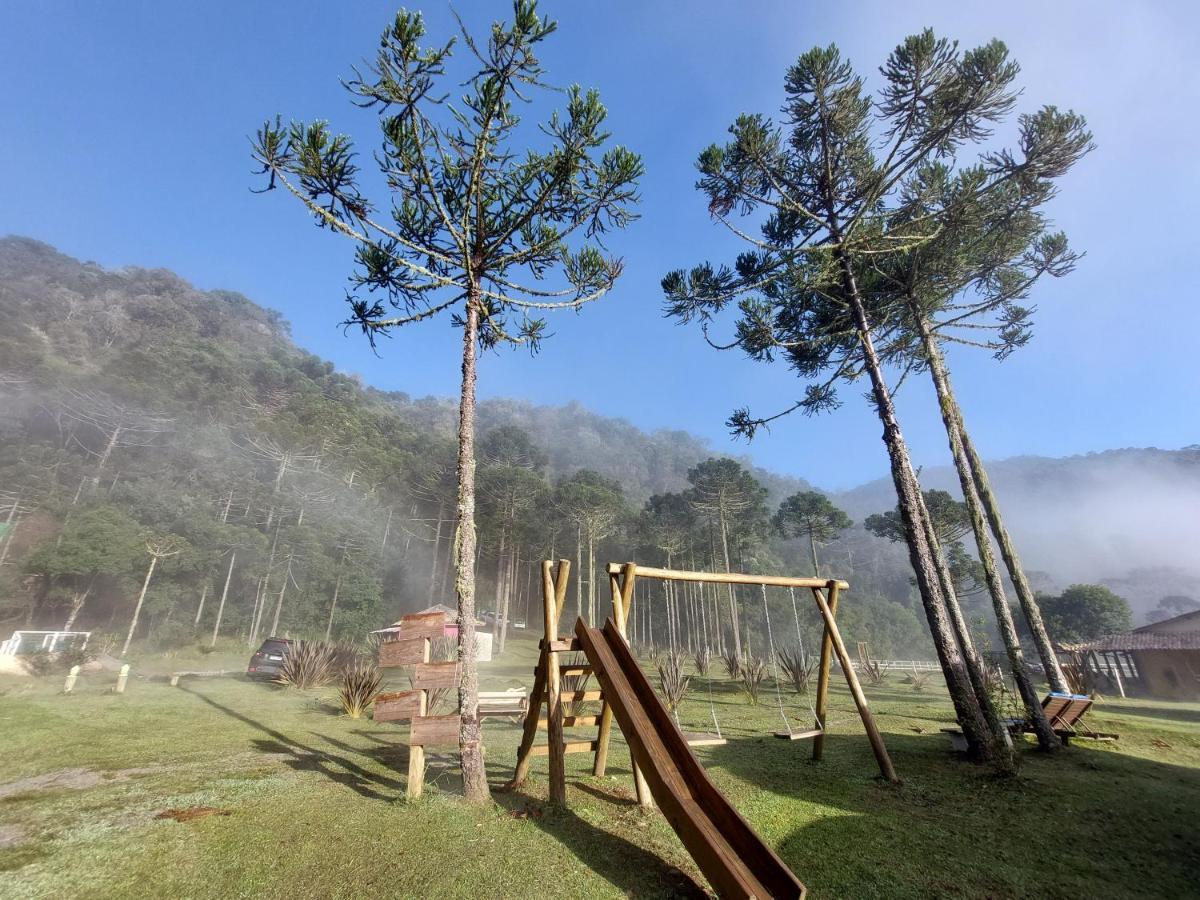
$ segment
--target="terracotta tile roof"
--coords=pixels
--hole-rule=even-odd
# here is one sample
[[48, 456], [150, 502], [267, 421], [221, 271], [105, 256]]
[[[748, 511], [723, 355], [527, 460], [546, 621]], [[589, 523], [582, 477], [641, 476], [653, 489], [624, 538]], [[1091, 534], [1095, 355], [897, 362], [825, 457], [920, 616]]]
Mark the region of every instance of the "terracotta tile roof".
[[1070, 651], [1135, 651], [1158, 650], [1200, 650], [1200, 631], [1189, 631], [1185, 632], [1137, 632], [1107, 635], [1095, 640], [1078, 644], [1064, 644], [1063, 649]]

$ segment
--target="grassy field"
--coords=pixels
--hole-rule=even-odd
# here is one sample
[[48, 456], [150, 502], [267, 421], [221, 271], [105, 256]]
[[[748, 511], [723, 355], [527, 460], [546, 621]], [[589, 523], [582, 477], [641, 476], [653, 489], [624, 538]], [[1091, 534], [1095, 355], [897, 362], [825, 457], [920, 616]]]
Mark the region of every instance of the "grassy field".
[[[177, 689], [148, 677], [132, 679], [124, 696], [108, 692], [115, 675], [82, 676], [76, 694], [61, 697], [61, 677], [0, 679], [0, 897], [348, 897], [668, 896], [698, 894], [705, 883], [661, 815], [643, 813], [633, 804], [627, 750], [617, 738], [606, 779], [590, 777], [590, 755], [568, 756], [569, 811], [546, 808], [544, 758], [523, 792], [497, 795], [495, 807], [477, 811], [460, 805], [454, 759], [435, 757], [422, 802], [405, 804], [406, 729], [342, 716], [331, 689], [305, 694], [233, 678], [185, 680]], [[847, 693], [835, 688], [825, 762], [809, 763], [809, 744], [771, 738], [780, 723], [773, 689], [756, 708], [714, 672], [713, 698], [728, 744], [697, 751], [719, 786], [818, 897], [1197, 896], [1200, 886], [1200, 704], [1106, 700], [1092, 716], [1093, 728], [1121, 732], [1119, 744], [1074, 747], [1058, 758], [1045, 758], [1028, 746], [1018, 777], [1002, 781], [955, 757], [938, 728], [951, 720], [946, 696], [936, 687], [918, 693], [897, 681], [867, 691], [904, 785], [883, 785]], [[483, 686], [496, 689], [531, 681], [536, 644], [526, 636], [514, 642], [506, 660], [485, 666]], [[245, 652], [135, 659], [134, 674], [244, 666]], [[492, 720], [486, 730], [489, 777], [497, 787], [511, 775], [519, 727]], [[702, 678], [681, 714], [686, 728], [705, 729], [710, 707]], [[209, 806], [221, 813], [184, 822], [159, 817], [161, 812]], [[811, 718], [805, 699], [791, 696], [786, 710], [800, 727]]]

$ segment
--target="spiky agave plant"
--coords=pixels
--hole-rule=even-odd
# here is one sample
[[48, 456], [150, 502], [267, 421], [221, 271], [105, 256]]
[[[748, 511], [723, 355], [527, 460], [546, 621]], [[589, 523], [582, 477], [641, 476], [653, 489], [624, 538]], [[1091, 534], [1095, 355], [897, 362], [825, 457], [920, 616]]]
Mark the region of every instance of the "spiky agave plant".
[[812, 674], [815, 668], [815, 662], [800, 653], [799, 648], [784, 648], [777, 652], [778, 660], [786, 678], [796, 693], [801, 694], [808, 693]]
[[741, 685], [752, 705], [758, 705], [761, 688], [766, 678], [767, 670], [764, 661], [756, 657], [747, 655], [740, 662], [739, 666]]
[[674, 716], [678, 725], [679, 719], [679, 708], [688, 693], [690, 686], [690, 678], [684, 674], [684, 654], [676, 652], [667, 654], [662, 662], [658, 664], [659, 679], [665, 705]]
[[703, 677], [707, 677], [711, 667], [712, 659], [711, 649], [706, 646], [695, 651], [693, 658], [697, 673]]
[[720, 655], [723, 662], [728, 676], [730, 680], [735, 681], [739, 680], [741, 676], [741, 669], [742, 661], [734, 651], [726, 651]]
[[339, 692], [342, 708], [352, 719], [359, 719], [369, 709], [375, 698], [379, 694], [383, 678], [381, 671], [370, 661], [358, 661], [344, 671]]
[[336, 672], [336, 654], [332, 645], [319, 641], [309, 641], [299, 640], [285, 655], [275, 680], [280, 684], [306, 690], [325, 685], [331, 681]]

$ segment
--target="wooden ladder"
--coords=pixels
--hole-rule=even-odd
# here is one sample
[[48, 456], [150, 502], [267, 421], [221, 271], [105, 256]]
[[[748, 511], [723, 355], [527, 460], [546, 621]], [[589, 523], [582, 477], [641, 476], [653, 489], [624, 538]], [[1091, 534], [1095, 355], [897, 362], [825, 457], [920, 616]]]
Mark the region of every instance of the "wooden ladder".
[[[516, 771], [508, 786], [511, 790], [525, 783], [533, 757], [549, 757], [549, 794], [551, 802], [562, 805], [566, 803], [565, 774], [565, 755], [573, 753], [594, 753], [593, 776], [605, 775], [612, 727], [612, 710], [601, 689], [579, 691], [563, 690], [563, 677], [592, 673], [590, 663], [563, 663], [562, 654], [582, 650], [578, 637], [559, 635], [559, 623], [565, 603], [571, 563], [564, 559], [556, 564], [548, 560], [542, 563], [544, 621], [545, 633], [540, 645], [540, 653], [518, 753]], [[624, 636], [625, 616], [633, 586], [632, 578], [625, 586], [618, 576], [610, 577], [613, 596], [614, 616]], [[648, 785], [635, 765], [634, 772], [638, 801], [644, 807], [654, 807]], [[564, 706], [599, 700], [602, 706], [598, 715], [565, 714]], [[595, 737], [591, 739], [567, 739], [564, 729], [597, 726]], [[536, 741], [540, 730], [547, 731], [547, 742]]]

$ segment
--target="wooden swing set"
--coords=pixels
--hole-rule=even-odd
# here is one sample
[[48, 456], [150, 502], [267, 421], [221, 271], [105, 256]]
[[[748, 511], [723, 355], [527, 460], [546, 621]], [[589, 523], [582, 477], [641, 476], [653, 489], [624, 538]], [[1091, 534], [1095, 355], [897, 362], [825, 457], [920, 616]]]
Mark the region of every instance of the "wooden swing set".
[[[565, 805], [565, 755], [572, 753], [594, 753], [593, 774], [598, 777], [605, 775], [614, 710], [603, 690], [563, 690], [564, 677], [592, 675], [593, 665], [562, 661], [562, 655], [586, 649], [577, 635], [560, 635], [560, 623], [566, 599], [570, 561], [542, 562], [544, 633], [534, 683], [510, 789], [525, 782], [534, 756], [549, 756], [550, 800]], [[636, 579], [717, 584], [758, 586], [764, 591], [770, 586], [810, 590], [824, 623], [820, 655], [813, 729], [793, 732], [779, 702], [786, 730], [775, 734], [783, 739], [813, 739], [812, 759], [821, 760], [828, 721], [828, 693], [832, 658], [836, 654], [883, 777], [894, 783], [899, 781], [856, 675], [835, 619], [841, 592], [849, 587], [844, 580], [688, 571], [656, 568], [627, 563], [607, 565], [613, 606], [612, 624], [621, 638], [628, 643], [627, 625], [633, 602]], [[654, 803], [646, 780], [635, 759], [633, 768], [638, 804], [649, 809]], [[681, 735], [691, 747], [726, 743], [717, 726], [717, 735], [689, 734]], [[598, 715], [565, 714], [565, 705], [599, 701]], [[565, 729], [596, 727], [593, 738], [566, 738]], [[539, 730], [547, 731], [546, 744], [536, 741]], [[774, 642], [772, 637], [770, 651], [774, 657]]]

